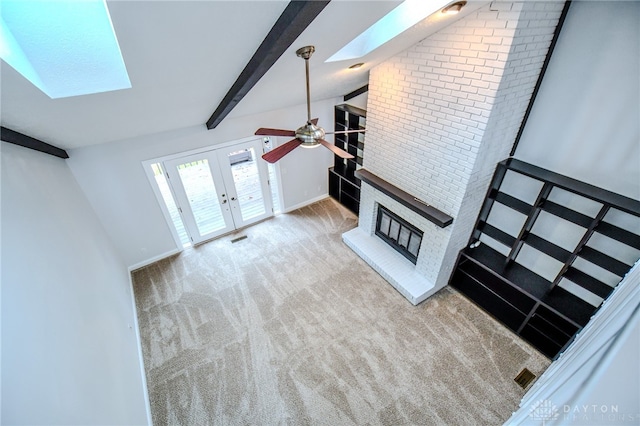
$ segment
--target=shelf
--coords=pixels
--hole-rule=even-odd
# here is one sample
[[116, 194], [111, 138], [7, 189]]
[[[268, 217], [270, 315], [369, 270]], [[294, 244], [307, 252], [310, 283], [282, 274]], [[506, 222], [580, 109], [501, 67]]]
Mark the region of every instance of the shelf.
[[595, 307], [559, 287], [551, 288], [551, 282], [516, 263], [504, 268], [506, 257], [484, 244], [480, 246], [474, 249], [468, 249], [462, 253], [462, 258], [468, 260], [459, 262], [458, 269], [469, 276], [474, 277], [486, 287], [499, 295], [512, 306], [520, 311], [525, 313], [532, 308], [536, 300], [546, 305], [547, 312], [552, 312], [556, 317], [568, 322], [575, 331], [586, 323], [594, 312]]
[[[359, 204], [361, 180], [354, 175], [356, 171], [363, 163], [364, 142], [359, 139], [359, 133], [351, 133], [347, 134], [334, 134], [334, 141], [335, 145], [353, 155], [355, 159], [344, 159], [334, 154], [334, 167], [329, 169], [329, 177], [330, 195], [355, 213], [359, 214]], [[361, 130], [366, 116], [366, 110], [346, 104], [334, 106], [334, 131]]]
[[555, 259], [563, 263], [569, 260], [572, 253], [534, 234], [530, 233], [524, 238], [524, 243]]
[[[635, 229], [624, 229], [619, 225], [603, 221], [610, 210], [615, 209], [640, 218], [640, 202], [512, 158], [498, 164], [469, 242], [469, 248], [480, 242], [478, 247], [462, 249], [449, 283], [478, 305], [549, 357], [554, 358], [571, 343], [574, 337], [590, 320], [599, 308], [583, 299], [584, 293], [579, 288], [604, 301], [615, 288], [601, 280], [600, 268], [621, 278], [630, 270], [629, 259], [636, 257], [640, 248], [640, 238]], [[555, 188], [559, 188], [576, 196], [577, 203], [567, 203], [570, 207], [548, 200]], [[483, 234], [506, 247], [502, 254], [481, 241]], [[583, 270], [573, 265], [577, 258], [593, 264]], [[493, 209], [497, 203], [508, 208]], [[535, 250], [520, 251], [525, 245]], [[503, 185], [504, 179], [516, 179]], [[552, 282], [543, 277], [555, 276]], [[596, 234], [607, 238], [591, 238]], [[628, 259], [622, 262], [613, 256]], [[555, 269], [558, 262], [562, 265], [559, 270]], [[490, 215], [492, 224], [486, 223]], [[549, 214], [540, 216], [543, 211]]]
[[555, 186], [605, 204], [612, 205], [621, 210], [637, 216], [640, 211], [640, 201], [635, 200], [577, 180], [513, 158], [509, 158], [503, 162], [508, 169], [530, 177], [537, 180], [548, 182]]
[[445, 213], [431, 206], [420, 201], [415, 197], [377, 176], [365, 169], [360, 169], [355, 172], [355, 176], [359, 178], [407, 207], [438, 226], [443, 228], [449, 225], [453, 222], [453, 218]]
[[359, 188], [350, 182], [346, 180], [342, 180], [341, 190], [343, 194], [348, 196], [359, 202], [360, 198], [360, 188]]
[[515, 244], [516, 238], [502, 231], [495, 227], [484, 222], [481, 222], [477, 227], [481, 232], [502, 243], [507, 246], [511, 247]]
[[617, 240], [634, 248], [640, 250], [640, 236], [634, 233], [618, 227], [603, 221], [598, 224], [595, 231], [601, 234], [611, 238]]
[[335, 106], [335, 110], [338, 111], [342, 111], [347, 113], [350, 115], [354, 115], [364, 117], [366, 117], [366, 110], [347, 104], [341, 104]]
[[476, 302], [483, 301], [479, 306], [485, 310], [512, 330], [517, 331], [522, 323], [526, 319], [526, 315], [521, 312], [495, 292], [482, 285], [473, 277], [464, 272], [457, 270], [454, 275], [455, 287]]
[[487, 269], [482, 265], [468, 258], [461, 261], [459, 269], [466, 274], [481, 283], [490, 290], [497, 294], [500, 294], [503, 299], [522, 313], [526, 315], [535, 305], [535, 300], [526, 292], [522, 289], [510, 283], [492, 271]]
[[328, 192], [330, 196], [336, 199], [339, 199], [340, 195], [340, 178], [337, 174], [330, 171], [329, 174], [328, 188]]
[[355, 177], [355, 168], [350, 168], [343, 164], [340, 163], [335, 166], [329, 169], [330, 172], [334, 173], [343, 179], [347, 181], [360, 189], [361, 183], [360, 179]]
[[532, 208], [533, 207], [529, 204], [516, 198], [509, 195], [501, 192], [497, 192], [494, 198], [497, 202], [513, 209], [523, 214], [528, 215]]
[[544, 297], [550, 288], [552, 283], [517, 263], [513, 263], [505, 269], [506, 257], [485, 244], [481, 244], [477, 248], [471, 249], [467, 249], [462, 253], [469, 258], [476, 261], [479, 265], [483, 265], [493, 271], [496, 275], [509, 282], [515, 287], [520, 289], [525, 293], [537, 299]]
[[548, 357], [551, 358], [562, 349], [563, 345], [560, 345], [548, 337], [542, 332], [528, 322], [519, 335], [532, 344], [541, 352]]
[[564, 278], [587, 290], [605, 300], [613, 290], [612, 287], [589, 275], [573, 267], [569, 267], [565, 273]]
[[594, 220], [592, 217], [582, 214], [558, 204], [550, 201], [546, 200], [542, 206], [542, 208], [544, 211], [571, 222], [583, 227], [588, 228]]
[[631, 266], [624, 263], [597, 250], [588, 246], [584, 246], [578, 254], [582, 258], [611, 272], [620, 277], [624, 277], [631, 267]]
[[542, 300], [543, 303], [557, 311], [558, 313], [562, 312], [562, 316], [567, 318], [576, 323], [577, 326], [585, 326], [595, 311], [595, 307], [593, 306], [562, 288], [555, 286]]
[[561, 348], [572, 336], [575, 332], [575, 326], [573, 329], [574, 331], [568, 334], [556, 326], [557, 322], [557, 319], [549, 320], [535, 312], [531, 317], [527, 325], [528, 325], [534, 328], [541, 334], [555, 343]]
[[545, 306], [539, 305], [536, 309], [522, 329], [520, 335], [531, 343], [547, 356], [552, 357], [570, 342], [575, 334], [581, 328], [559, 316]]
[[578, 326], [571, 321], [567, 321], [567, 320], [558, 315], [550, 309], [543, 305], [539, 305], [536, 309], [535, 314], [536, 315], [542, 318], [556, 329], [568, 336], [574, 335], [581, 327]]
[[349, 197], [341, 197], [340, 201], [342, 205], [343, 205], [353, 212], [354, 214], [358, 215], [359, 213], [359, 201], [353, 199]]

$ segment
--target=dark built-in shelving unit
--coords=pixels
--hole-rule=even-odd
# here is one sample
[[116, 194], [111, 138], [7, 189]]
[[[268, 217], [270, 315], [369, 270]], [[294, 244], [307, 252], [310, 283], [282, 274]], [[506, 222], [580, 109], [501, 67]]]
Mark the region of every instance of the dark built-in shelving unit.
[[[334, 166], [329, 169], [329, 195], [334, 198], [357, 215], [359, 214], [360, 193], [361, 181], [355, 175], [355, 171], [363, 165], [364, 141], [364, 132], [354, 132], [346, 134], [335, 134], [334, 142], [336, 146], [352, 154], [355, 159], [343, 159], [334, 155]], [[366, 110], [346, 104], [341, 104], [334, 107], [335, 124], [335, 132], [349, 130], [364, 130], [366, 123]]]
[[[468, 246], [460, 252], [450, 283], [478, 305], [550, 358], [556, 358], [586, 324], [637, 259], [640, 252], [640, 202], [512, 158], [499, 162]], [[524, 262], [522, 254], [527, 251], [543, 262]], [[562, 192], [576, 203], [562, 203], [557, 195]], [[565, 228], [576, 230], [573, 240], [560, 230]], [[542, 215], [548, 232], [536, 225]], [[491, 220], [492, 209], [499, 210], [498, 219]], [[517, 223], [520, 228], [505, 226], [510, 223]], [[523, 197], [523, 192], [535, 188]], [[549, 270], [549, 265], [556, 265], [555, 269]], [[586, 207], [581, 212], [576, 206]], [[509, 183], [514, 178], [518, 184]]]

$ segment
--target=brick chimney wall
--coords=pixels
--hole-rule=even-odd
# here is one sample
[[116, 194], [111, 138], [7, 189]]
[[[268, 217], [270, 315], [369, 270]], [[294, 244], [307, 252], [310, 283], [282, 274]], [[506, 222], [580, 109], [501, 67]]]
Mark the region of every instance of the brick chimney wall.
[[453, 224], [445, 228], [439, 228], [365, 183], [361, 195], [359, 227], [370, 235], [374, 233], [377, 204], [383, 204], [424, 231], [416, 271], [434, 285], [431, 294], [446, 285], [458, 252], [467, 242], [497, 162], [508, 157], [546, 55], [563, 6], [562, 2], [508, 2], [496, 1], [463, 18], [412, 47], [372, 69], [370, 74], [367, 110], [367, 132], [365, 141], [364, 168], [453, 217]]

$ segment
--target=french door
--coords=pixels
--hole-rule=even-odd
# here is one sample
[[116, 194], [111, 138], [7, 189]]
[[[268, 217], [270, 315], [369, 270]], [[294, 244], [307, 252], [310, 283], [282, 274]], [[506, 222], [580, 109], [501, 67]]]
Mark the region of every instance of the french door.
[[250, 141], [223, 148], [164, 161], [164, 166], [184, 224], [193, 244], [199, 243], [267, 218], [273, 214], [268, 178], [268, 170], [265, 162], [259, 160], [262, 150], [262, 139]]

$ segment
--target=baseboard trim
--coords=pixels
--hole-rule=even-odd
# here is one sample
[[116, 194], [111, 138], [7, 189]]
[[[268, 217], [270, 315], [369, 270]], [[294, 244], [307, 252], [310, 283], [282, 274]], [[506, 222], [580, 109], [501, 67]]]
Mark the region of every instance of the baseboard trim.
[[[142, 261], [128, 267], [128, 270], [130, 273], [138, 269], [142, 268], [158, 261], [174, 255], [180, 253], [184, 249], [177, 248]], [[305, 201], [296, 205], [289, 207], [279, 213], [288, 213], [301, 208], [325, 199], [329, 197], [328, 192], [319, 196]], [[232, 232], [236, 232], [239, 230], [235, 230]]]
[[309, 205], [325, 199], [329, 197], [328, 193], [316, 197], [305, 201], [296, 205], [288, 207], [280, 213], [288, 213], [303, 207], [305, 207]]
[[139, 327], [136, 303], [132, 277], [131, 273], [129, 273], [129, 280], [132, 304], [133, 316], [133, 325], [138, 353], [139, 363], [141, 371], [141, 378], [144, 395], [146, 413], [147, 417], [147, 426], [153, 426], [152, 418], [148, 386], [146, 376], [146, 371], [145, 367], [141, 341]]
[[135, 264], [128, 267], [128, 270], [130, 273], [136, 270], [149, 265], [158, 261], [174, 255], [179, 253], [184, 250], [177, 248], [164, 253], [145, 260]]

